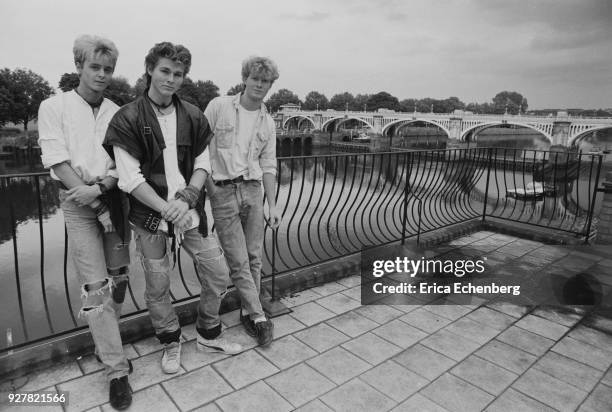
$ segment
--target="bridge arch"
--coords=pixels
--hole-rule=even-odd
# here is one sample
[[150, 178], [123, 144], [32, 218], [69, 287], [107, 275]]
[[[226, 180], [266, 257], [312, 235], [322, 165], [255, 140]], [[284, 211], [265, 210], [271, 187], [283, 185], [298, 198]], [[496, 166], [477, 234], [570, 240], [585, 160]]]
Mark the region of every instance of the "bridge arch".
[[287, 124], [291, 119], [300, 118], [308, 120], [312, 125], [312, 129], [316, 128], [316, 126], [314, 122], [310, 117], [303, 115], [297, 115], [289, 117], [288, 118], [284, 120], [282, 125], [282, 129], [285, 130]]
[[514, 125], [523, 127], [528, 128], [537, 132], [543, 136], [552, 144], [553, 140], [551, 135], [531, 125], [525, 123], [509, 121], [501, 122], [503, 121], [497, 121], [493, 122], [485, 122], [471, 126], [461, 132], [460, 141], [465, 141], [466, 137], [471, 131], [476, 130], [482, 131], [483, 130], [492, 127], [504, 125]]
[[382, 136], [386, 136], [391, 127], [398, 124], [403, 123], [398, 128], [398, 129], [412, 123], [421, 122], [430, 124], [438, 127], [444, 131], [450, 139], [450, 131], [444, 126], [440, 124], [430, 120], [424, 119], [398, 119], [387, 124], [383, 127], [382, 132]]
[[327, 127], [332, 123], [337, 120], [342, 120], [337, 124], [339, 125], [349, 120], [356, 120], [361, 122], [368, 126], [368, 127], [373, 129], [373, 125], [370, 124], [370, 123], [363, 119], [355, 116], [347, 116], [349, 117], [341, 116], [337, 116], [339, 117], [334, 117], [327, 120], [322, 124], [321, 129], [323, 131], [327, 131]]
[[588, 134], [599, 130], [612, 129], [612, 126], [608, 125], [603, 125], [605, 126], [600, 126], [591, 128], [580, 132], [574, 136], [570, 137], [569, 141], [568, 142], [568, 146], [570, 147], [575, 145], [586, 137]]

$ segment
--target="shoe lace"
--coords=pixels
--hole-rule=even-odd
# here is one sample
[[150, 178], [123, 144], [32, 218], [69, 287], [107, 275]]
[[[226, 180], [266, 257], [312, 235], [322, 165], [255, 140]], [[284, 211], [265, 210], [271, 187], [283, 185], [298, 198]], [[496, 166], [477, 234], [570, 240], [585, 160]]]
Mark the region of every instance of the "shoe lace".
[[178, 358], [180, 350], [180, 346], [178, 343], [174, 342], [173, 343], [167, 344], [165, 348], [166, 356], [169, 361], [176, 361]]

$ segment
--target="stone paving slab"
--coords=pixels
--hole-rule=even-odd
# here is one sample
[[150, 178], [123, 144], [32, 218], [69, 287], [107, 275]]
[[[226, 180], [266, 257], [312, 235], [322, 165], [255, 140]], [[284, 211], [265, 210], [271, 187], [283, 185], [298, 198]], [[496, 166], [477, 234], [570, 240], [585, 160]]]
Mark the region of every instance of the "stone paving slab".
[[397, 363], [393, 361], [387, 361], [361, 375], [360, 379], [367, 383], [379, 391], [397, 402], [401, 402], [428, 384], [428, 380], [420, 376], [401, 366]]
[[286, 336], [274, 341], [274, 344], [263, 348], [257, 346], [256, 351], [272, 363], [278, 368], [282, 370], [315, 356], [318, 354], [317, 352], [299, 340], [292, 336]]
[[602, 384], [600, 384], [589, 396], [583, 404], [580, 409], [580, 411], [599, 412], [608, 412], [612, 410], [612, 388]]
[[602, 372], [589, 366], [553, 352], [549, 352], [534, 364], [534, 368], [546, 373], [566, 383], [570, 384], [588, 392], [591, 391], [601, 378], [603, 374]]
[[333, 389], [336, 385], [330, 380], [303, 362], [265, 380], [265, 382], [275, 390], [295, 407], [299, 407]]
[[486, 409], [487, 412], [507, 412], [511, 411], [530, 412], [555, 412], [556, 410], [522, 393], [510, 388], [492, 402]]
[[325, 323], [323, 323], [298, 332], [293, 335], [312, 348], [320, 352], [324, 352], [333, 347], [337, 346], [351, 338]]
[[571, 308], [555, 307], [539, 307], [534, 310], [533, 314], [568, 327], [572, 327], [581, 320], [584, 315], [584, 311], [576, 309]]
[[355, 337], [363, 334], [371, 330], [380, 326], [379, 324], [355, 312], [351, 311], [326, 321], [326, 323], [348, 336]]
[[288, 296], [286, 296], [280, 299], [281, 303], [282, 303], [289, 308], [291, 308], [313, 301], [322, 297], [323, 296], [316, 292], [311, 289], [307, 289], [302, 291], [294, 293]]
[[310, 302], [300, 306], [294, 307], [291, 315], [296, 319], [307, 326], [311, 326], [317, 323], [324, 321], [333, 317], [337, 314], [323, 307], [315, 302]]
[[427, 333], [433, 333], [452, 322], [451, 320], [437, 315], [431, 311], [421, 308], [415, 310], [410, 312], [399, 318], [402, 321]]
[[359, 301], [353, 299], [342, 293], [337, 293], [318, 299], [316, 302], [323, 307], [335, 313], [336, 314], [340, 314], [351, 310], [361, 306]]
[[547, 374], [536, 369], [530, 369], [515, 382], [511, 387], [543, 403], [560, 411], [575, 411], [581, 403], [589, 393], [561, 381]]
[[417, 344], [404, 351], [393, 358], [393, 360], [424, 377], [432, 381], [456, 364], [456, 361], [446, 356], [420, 344]]
[[376, 365], [393, 356], [403, 350], [401, 348], [371, 333], [367, 333], [343, 344], [341, 346], [372, 365]]
[[332, 381], [338, 384], [343, 383], [350, 379], [363, 373], [371, 367], [368, 363], [354, 355], [350, 352], [341, 347], [337, 347], [305, 362]]
[[480, 388], [493, 395], [500, 395], [518, 376], [518, 375], [476, 356], [470, 356], [453, 368], [450, 373]]
[[356, 378], [344, 384], [321, 397], [321, 400], [335, 411], [340, 412], [370, 412], [376, 410], [387, 410], [396, 405], [394, 401], [380, 392], [368, 385], [358, 378]]
[[552, 349], [553, 351], [570, 358], [588, 365], [596, 369], [603, 371], [607, 370], [612, 363], [612, 353], [580, 341], [574, 339], [568, 336], [559, 341]]
[[554, 345], [555, 341], [529, 331], [519, 328], [515, 326], [511, 326], [497, 337], [498, 340], [537, 356], [543, 355], [548, 349]]
[[500, 331], [504, 330], [514, 323], [516, 319], [510, 316], [495, 310], [491, 309], [487, 307], [480, 307], [475, 310], [467, 315], [466, 317], [488, 327], [492, 328], [496, 330]]
[[502, 367], [514, 373], [521, 374], [527, 370], [538, 358], [535, 356], [498, 340], [493, 340], [485, 345], [474, 353], [478, 356]]
[[422, 344], [457, 361], [461, 360], [468, 356], [481, 346], [481, 344], [466, 338], [462, 337], [444, 329], [443, 329], [420, 341]]
[[213, 364], [213, 368], [223, 376], [235, 389], [239, 389], [254, 382], [258, 381], [276, 373], [280, 370], [255, 351], [250, 350]]
[[176, 378], [162, 383], [162, 385], [176, 404], [183, 410], [191, 409], [200, 406], [229, 393], [234, 390], [220, 375], [209, 366], [184, 374]]
[[493, 396], [461, 379], [450, 374], [446, 373], [437, 379], [419, 393], [436, 403], [451, 411], [457, 411], [474, 412], [483, 410], [485, 406], [495, 399]]
[[426, 333], [407, 324], [397, 319], [396, 319], [371, 331], [377, 335], [402, 348], [407, 348], [427, 336]]
[[489, 341], [499, 334], [499, 330], [487, 326], [466, 317], [464, 317], [452, 323], [444, 328], [444, 330], [474, 341], [482, 345]]
[[365, 317], [378, 323], [379, 324], [383, 324], [401, 316], [404, 312], [397, 309], [393, 307], [385, 305], [365, 305], [356, 309], [355, 312]]
[[448, 412], [448, 410], [437, 404], [425, 397], [418, 393], [402, 403], [392, 410], [392, 412]]
[[217, 405], [225, 412], [251, 412], [255, 411], [278, 412], [283, 412], [290, 411], [294, 408], [284, 399], [263, 381], [259, 381], [249, 386], [234, 392], [216, 401]]
[[530, 314], [522, 318], [515, 324], [516, 326], [553, 340], [559, 340], [569, 329], [569, 327], [561, 325], [546, 319], [536, 316]]

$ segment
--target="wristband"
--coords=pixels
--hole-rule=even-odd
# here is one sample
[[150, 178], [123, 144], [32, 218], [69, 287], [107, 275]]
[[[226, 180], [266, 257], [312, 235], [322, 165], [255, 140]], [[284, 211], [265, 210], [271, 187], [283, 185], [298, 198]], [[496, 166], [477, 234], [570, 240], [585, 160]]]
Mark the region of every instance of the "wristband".
[[98, 217], [109, 210], [107, 206], [103, 201], [98, 207], [94, 208], [94, 211], [97, 217]]
[[200, 195], [200, 191], [194, 186], [190, 185], [178, 191], [177, 191], [175, 195], [175, 199], [180, 199], [184, 201], [188, 204], [190, 209], [195, 208], [199, 199]]
[[108, 191], [109, 190], [104, 183], [100, 182], [97, 182], [94, 184], [98, 185], [99, 189], [100, 189], [101, 195], [105, 195]]

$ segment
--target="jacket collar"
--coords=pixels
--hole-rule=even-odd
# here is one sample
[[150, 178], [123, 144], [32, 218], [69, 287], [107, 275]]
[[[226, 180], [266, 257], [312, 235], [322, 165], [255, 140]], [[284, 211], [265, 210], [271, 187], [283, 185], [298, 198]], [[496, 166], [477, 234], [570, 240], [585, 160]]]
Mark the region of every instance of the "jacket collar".
[[[232, 104], [233, 104], [236, 110], [238, 110], [240, 106], [240, 99], [244, 92], [235, 95], [232, 100]], [[259, 111], [259, 115], [260, 117], [264, 117], [268, 112], [266, 107], [264, 103], [262, 101]]]

